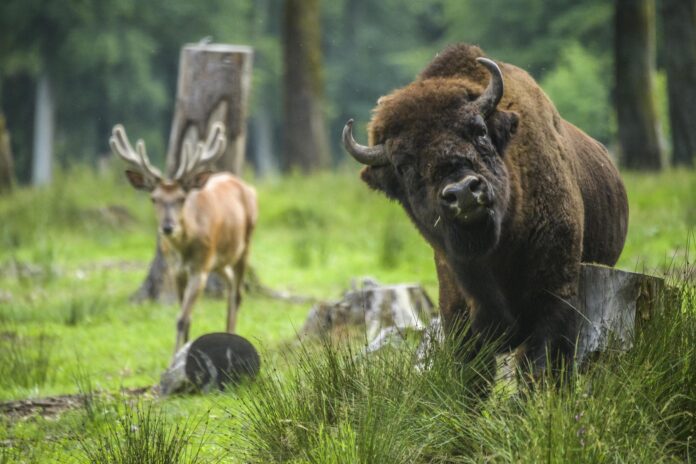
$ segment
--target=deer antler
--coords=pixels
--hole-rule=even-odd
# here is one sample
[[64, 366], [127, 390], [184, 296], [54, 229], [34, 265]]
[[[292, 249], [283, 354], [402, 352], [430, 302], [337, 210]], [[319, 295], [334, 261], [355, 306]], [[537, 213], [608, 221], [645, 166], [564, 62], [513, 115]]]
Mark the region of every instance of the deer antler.
[[136, 150], [133, 149], [129, 141], [124, 128], [120, 123], [113, 127], [112, 135], [109, 140], [112, 151], [130, 165], [146, 176], [151, 181], [156, 182], [162, 180], [162, 174], [158, 169], [152, 166], [147, 155], [144, 142], [140, 138], [136, 143]]
[[210, 167], [223, 153], [226, 147], [225, 126], [221, 122], [217, 122], [212, 125], [205, 143], [199, 141], [196, 145], [195, 151], [193, 150], [190, 142], [185, 142], [182, 148], [182, 153], [179, 165], [173, 180], [178, 181], [194, 173]]

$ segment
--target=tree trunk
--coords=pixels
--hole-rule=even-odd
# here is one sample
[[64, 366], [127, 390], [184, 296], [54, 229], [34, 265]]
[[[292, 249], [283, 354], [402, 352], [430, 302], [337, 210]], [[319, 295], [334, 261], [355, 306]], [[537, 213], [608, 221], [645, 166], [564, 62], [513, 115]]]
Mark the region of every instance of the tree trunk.
[[166, 163], [167, 173], [173, 175], [178, 165], [182, 147], [185, 140], [197, 141], [205, 138], [210, 127], [215, 122], [222, 121], [226, 126], [227, 145], [226, 152], [217, 165], [219, 169], [237, 174], [241, 172], [245, 150], [247, 105], [251, 81], [252, 49], [248, 47], [220, 44], [192, 44], [184, 47], [181, 52], [180, 57], [176, 104], [167, 153]]
[[275, 173], [277, 170], [276, 161], [274, 155], [274, 146], [273, 142], [274, 138], [273, 124], [273, 120], [270, 112], [266, 109], [259, 108], [251, 123], [251, 127], [253, 136], [253, 155], [257, 175], [263, 177]]
[[34, 122], [33, 156], [32, 171], [32, 185], [42, 185], [50, 182], [52, 174], [53, 146], [53, 140], [55, 121], [55, 111], [54, 100], [51, 82], [48, 74], [43, 73], [39, 78], [37, 82]]
[[693, 166], [696, 153], [696, 120], [693, 116], [693, 112], [696, 107], [696, 0], [662, 0], [661, 9], [662, 26], [665, 45], [664, 49], [665, 65], [668, 81], [669, 110], [672, 144], [672, 165]]
[[284, 94], [283, 141], [283, 170], [298, 168], [305, 172], [328, 166], [330, 162], [325, 122], [321, 104], [323, 89], [322, 75], [319, 0], [285, 0], [283, 15], [283, 34], [284, 67], [283, 88]]
[[621, 152], [620, 159], [626, 167], [634, 169], [655, 170], [661, 168], [661, 153], [656, 112], [652, 89], [652, 74], [655, 54], [654, 45], [655, 32], [654, 27], [654, 0], [617, 0], [615, 12], [615, 67], [616, 85], [615, 89], [619, 138]]
[[0, 195], [11, 192], [15, 181], [13, 159], [11, 151], [10, 138], [9, 132], [7, 129], [4, 116], [0, 112]]
[[[241, 173], [245, 150], [247, 105], [251, 79], [252, 49], [248, 47], [220, 44], [192, 44], [184, 47], [181, 52], [175, 109], [167, 152], [166, 171], [170, 176], [176, 171], [184, 141], [188, 140], [195, 143], [207, 136], [208, 130], [214, 122], [224, 122], [228, 141], [225, 153], [218, 163], [217, 168], [237, 174]], [[146, 278], [140, 288], [132, 297], [136, 301], [151, 299], [163, 302], [171, 302], [177, 299], [174, 282], [158, 243], [155, 255]], [[221, 287], [221, 279], [210, 276], [209, 287]]]

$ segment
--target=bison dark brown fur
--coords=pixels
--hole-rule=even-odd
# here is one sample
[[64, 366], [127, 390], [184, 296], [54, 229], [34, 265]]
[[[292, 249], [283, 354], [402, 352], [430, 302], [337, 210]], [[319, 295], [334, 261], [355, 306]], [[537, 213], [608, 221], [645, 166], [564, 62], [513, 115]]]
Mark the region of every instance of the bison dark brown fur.
[[343, 133], [348, 152], [368, 166], [362, 170], [362, 179], [371, 187], [398, 201], [433, 249], [440, 288], [440, 308], [446, 328], [450, 331], [462, 321], [470, 322], [469, 334], [504, 338], [507, 348], [518, 348], [518, 360], [528, 362], [536, 376], [546, 371], [548, 359], [571, 366], [577, 333], [577, 313], [567, 301], [576, 294], [581, 261], [614, 265], [621, 253], [627, 229], [628, 207], [624, 186], [604, 147], [561, 117], [550, 100], [526, 72], [510, 64], [479, 60], [484, 54], [477, 46], [455, 45], [440, 53], [413, 83], [379, 99], [369, 126], [370, 148], [353, 141], [350, 122]]

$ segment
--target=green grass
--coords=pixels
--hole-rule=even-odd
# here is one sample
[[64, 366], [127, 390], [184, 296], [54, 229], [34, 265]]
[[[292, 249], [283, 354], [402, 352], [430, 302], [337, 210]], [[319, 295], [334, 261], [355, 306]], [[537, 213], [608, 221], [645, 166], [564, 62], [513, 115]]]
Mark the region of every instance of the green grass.
[[[99, 175], [80, 167], [60, 174], [52, 187], [19, 190], [0, 201], [0, 401], [79, 392], [91, 399], [87, 407], [48, 418], [36, 416], [24, 421], [0, 416], [0, 462], [90, 462], [86, 450], [113, 444], [112, 449], [158, 449], [156, 436], [171, 437], [172, 430], [189, 438], [182, 453], [196, 453], [200, 461], [391, 462], [631, 462], [693, 460], [694, 403], [696, 379], [693, 295], [680, 317], [654, 323], [630, 354], [607, 359], [579, 379], [580, 387], [571, 393], [541, 392], [523, 400], [505, 394], [505, 389], [482, 404], [466, 393], [476, 378], [453, 378], [446, 350], [434, 355], [438, 368], [422, 374], [412, 369], [409, 350], [390, 351], [369, 360], [358, 357], [359, 349], [328, 345], [298, 347], [292, 343], [310, 307], [248, 295], [242, 304], [237, 330], [262, 351], [262, 375], [258, 382], [227, 394], [147, 400], [128, 417], [122, 398], [103, 393], [156, 384], [173, 350], [177, 307], [154, 304], [131, 305], [128, 298], [142, 280], [154, 250], [154, 219], [147, 196], [132, 190], [118, 171]], [[435, 298], [437, 285], [431, 252], [399, 207], [369, 190], [358, 179], [357, 172], [347, 171], [271, 179], [259, 183], [260, 221], [253, 241], [251, 263], [263, 283], [272, 287], [326, 299], [337, 298], [353, 277], [370, 275], [383, 282], [421, 282]], [[624, 173], [631, 209], [628, 241], [618, 266], [625, 269], [679, 274], [693, 287], [693, 258], [696, 254], [696, 171], [669, 171], [656, 175]], [[224, 301], [204, 298], [194, 309], [191, 337], [224, 329]], [[152, 423], [153, 436], [130, 436], [122, 426], [129, 420]]]

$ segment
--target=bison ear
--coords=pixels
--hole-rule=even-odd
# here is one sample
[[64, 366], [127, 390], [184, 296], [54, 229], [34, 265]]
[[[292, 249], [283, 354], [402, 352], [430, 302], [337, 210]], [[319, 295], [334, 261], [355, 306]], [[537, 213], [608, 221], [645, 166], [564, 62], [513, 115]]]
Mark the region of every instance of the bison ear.
[[403, 196], [403, 191], [401, 185], [392, 165], [392, 164], [380, 166], [369, 166], [362, 169], [361, 174], [361, 178], [370, 188], [384, 193], [389, 198], [393, 200], [400, 200]]
[[516, 112], [496, 111], [486, 121], [490, 137], [499, 155], [503, 155], [508, 143], [517, 130], [519, 118]]

